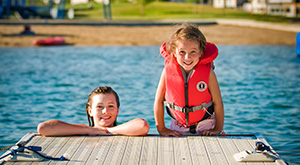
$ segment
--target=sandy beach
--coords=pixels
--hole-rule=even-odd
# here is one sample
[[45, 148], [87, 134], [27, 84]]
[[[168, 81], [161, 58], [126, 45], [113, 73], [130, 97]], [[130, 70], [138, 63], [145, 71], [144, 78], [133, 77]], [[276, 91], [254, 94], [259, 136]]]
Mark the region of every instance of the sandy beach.
[[[0, 47], [24, 47], [33, 46], [32, 41], [36, 39], [41, 39], [58, 36], [64, 36], [68, 45], [83, 46], [96, 46], [129, 45], [159, 45], [166, 41], [174, 30], [174, 26], [85, 26], [63, 25], [32, 25], [31, 30], [37, 34], [32, 36], [28, 35], [20, 35], [18, 34], [24, 30], [24, 25], [8, 25], [0, 24]], [[212, 42], [218, 45], [295, 45], [296, 41], [295, 40], [296, 32], [280, 30], [275, 30], [263, 28], [249, 27], [219, 24], [213, 25], [203, 25], [199, 26], [200, 29], [204, 34], [209, 42]]]

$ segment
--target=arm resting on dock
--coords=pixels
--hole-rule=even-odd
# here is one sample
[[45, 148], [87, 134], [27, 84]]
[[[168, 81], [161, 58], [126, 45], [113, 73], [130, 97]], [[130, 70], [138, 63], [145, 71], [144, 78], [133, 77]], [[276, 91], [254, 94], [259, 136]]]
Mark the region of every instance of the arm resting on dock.
[[164, 69], [161, 74], [161, 76], [157, 89], [154, 104], [154, 113], [157, 129], [160, 135], [170, 137], [168, 136], [173, 136], [178, 137], [182, 136], [180, 133], [174, 130], [172, 130], [168, 128], [166, 128], [164, 118], [164, 104], [166, 88], [165, 81], [165, 69]]
[[72, 124], [68, 123], [58, 120], [49, 120], [45, 122], [39, 124], [37, 129], [38, 133], [42, 135], [43, 136], [61, 136], [80, 135], [88, 135], [92, 136], [105, 134], [110, 133], [114, 134], [129, 135], [135, 136], [136, 135], [145, 135], [148, 133], [149, 129], [149, 124], [145, 120], [137, 118], [123, 124], [113, 127], [90, 127], [84, 124]]
[[58, 120], [49, 120], [39, 124], [37, 128], [38, 133], [42, 135], [43, 136], [60, 136], [79, 135], [98, 135], [105, 134], [107, 133], [106, 129], [102, 128], [100, 128], [90, 127], [84, 124], [72, 124], [68, 123]]
[[212, 98], [214, 109], [215, 117], [216, 121], [215, 126], [213, 129], [204, 131], [200, 134], [206, 136], [217, 135], [222, 132], [224, 123], [224, 108], [220, 90], [216, 75], [215, 74], [213, 70], [211, 70], [209, 78], [209, 90], [212, 96]]
[[145, 120], [138, 118], [131, 120], [123, 124], [118, 125], [114, 127], [106, 127], [108, 133], [116, 134], [127, 135], [131, 136], [146, 135], [148, 133], [149, 129], [149, 124]]

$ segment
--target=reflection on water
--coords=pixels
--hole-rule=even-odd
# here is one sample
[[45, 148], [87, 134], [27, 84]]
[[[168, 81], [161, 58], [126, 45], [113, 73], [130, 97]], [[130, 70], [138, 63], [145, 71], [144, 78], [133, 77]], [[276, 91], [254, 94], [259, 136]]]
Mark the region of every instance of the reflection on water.
[[[28, 132], [36, 132], [36, 127], [40, 122], [50, 119], [57, 119], [74, 123], [87, 123], [84, 108], [89, 92], [96, 87], [102, 85], [112, 86], [118, 93], [121, 99], [121, 107], [117, 122], [121, 123], [137, 117], [146, 119], [150, 124], [150, 133], [156, 133], [155, 123], [153, 115], [153, 104], [156, 88], [163, 66], [163, 59], [159, 55], [159, 46], [133, 47], [66, 47], [26, 48], [0, 48], [0, 126], [1, 130], [0, 137], [0, 146], [7, 146], [15, 143]], [[216, 67], [215, 71], [218, 77], [225, 108], [225, 132], [258, 132], [263, 134], [275, 149], [300, 150], [299, 132], [300, 128], [300, 63], [295, 57], [295, 48], [287, 46], [218, 46], [220, 55], [215, 62]], [[296, 156], [283, 156], [288, 160], [295, 163], [300, 161]], [[166, 115], [166, 125], [170, 125], [170, 118]]]

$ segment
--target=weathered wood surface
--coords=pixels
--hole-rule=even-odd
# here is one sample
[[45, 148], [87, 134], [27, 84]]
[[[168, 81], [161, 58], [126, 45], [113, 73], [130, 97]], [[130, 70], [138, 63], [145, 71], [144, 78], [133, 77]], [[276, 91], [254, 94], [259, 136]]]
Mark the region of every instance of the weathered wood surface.
[[71, 156], [69, 161], [61, 161], [45, 160], [41, 162], [5, 162], [5, 164], [88, 164], [100, 164], [109, 165], [113, 164], [136, 165], [138, 164], [143, 165], [186, 165], [202, 165], [217, 165], [221, 164], [224, 165], [245, 164], [249, 165], [256, 164], [268, 164], [266, 165], [277, 164], [274, 162], [267, 162], [245, 163], [236, 161], [233, 156], [236, 153], [246, 150], [254, 151], [255, 144], [258, 139], [250, 138], [211, 137], [195, 136], [173, 137], [147, 136], [141, 137], [119, 136], [83, 136], [61, 137], [48, 137], [34, 136], [25, 146], [39, 146], [43, 147], [41, 152], [53, 157], [59, 157], [66, 153]]

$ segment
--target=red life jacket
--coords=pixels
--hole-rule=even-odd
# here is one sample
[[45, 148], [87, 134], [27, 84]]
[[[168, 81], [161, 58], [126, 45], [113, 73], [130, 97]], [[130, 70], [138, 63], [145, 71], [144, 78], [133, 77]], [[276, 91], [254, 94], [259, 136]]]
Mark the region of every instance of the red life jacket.
[[[217, 57], [218, 53], [217, 47], [213, 44], [207, 42], [206, 48], [199, 62], [189, 74], [186, 79], [184, 78], [181, 68], [178, 63], [176, 59], [170, 60], [170, 56], [166, 50], [166, 42], [161, 46], [160, 51], [161, 55], [165, 58], [165, 73], [166, 83], [165, 104], [169, 109], [172, 116], [184, 126], [187, 127], [195, 124], [204, 119], [209, 117], [213, 113], [212, 102], [212, 98], [210, 93], [208, 89], [209, 83], [209, 78], [210, 72], [212, 65], [213, 60]], [[211, 107], [212, 111], [210, 114], [208, 111], [208, 107]]]

